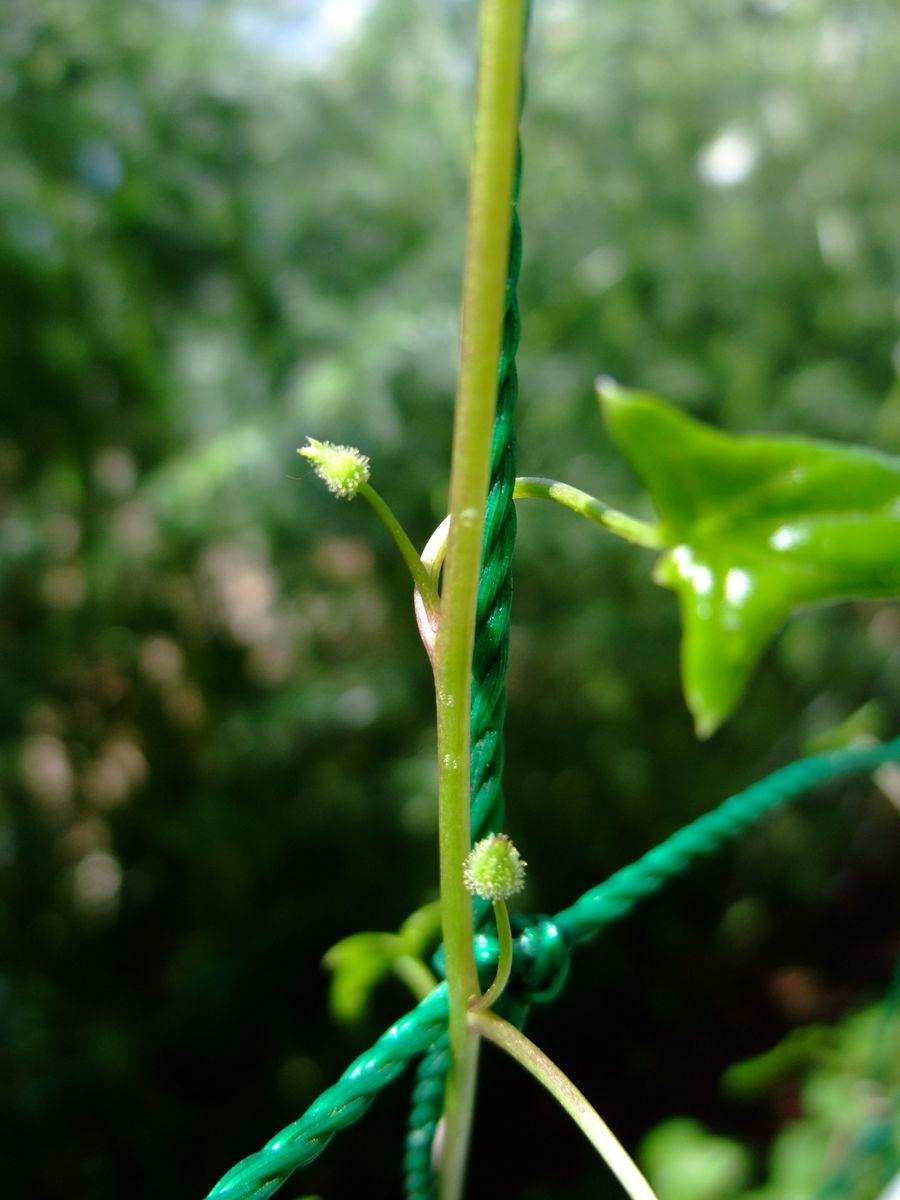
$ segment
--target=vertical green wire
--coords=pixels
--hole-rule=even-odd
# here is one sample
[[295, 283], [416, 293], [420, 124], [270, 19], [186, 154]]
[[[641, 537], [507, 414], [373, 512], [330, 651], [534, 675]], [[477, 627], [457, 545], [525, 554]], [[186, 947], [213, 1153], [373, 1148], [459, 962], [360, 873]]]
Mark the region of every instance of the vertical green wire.
[[[518, 143], [512, 205], [509, 254], [498, 378], [497, 408], [493, 428], [489, 483], [478, 594], [473, 662], [471, 729], [471, 821], [473, 842], [502, 829], [504, 817], [502, 774], [504, 759], [503, 731], [506, 712], [505, 683], [509, 652], [509, 633], [512, 592], [512, 558], [516, 535], [516, 516], [513, 495], [516, 474], [514, 421], [518, 390], [516, 356], [521, 332], [517, 292], [522, 256], [522, 231], [517, 209], [522, 173], [521, 147]], [[418, 1065], [407, 1131], [405, 1158], [405, 1194], [408, 1200], [434, 1200], [435, 1184], [432, 1162], [432, 1145], [442, 1110], [448, 1060], [446, 1033], [426, 1053]], [[476, 929], [490, 918], [491, 903], [475, 900]]]
[[[516, 473], [514, 416], [519, 388], [515, 358], [519, 342], [520, 324], [517, 291], [522, 252], [522, 236], [517, 207], [521, 176], [521, 150], [517, 147], [517, 155], [502, 344], [498, 376], [498, 401], [493, 433], [490, 476], [475, 632], [471, 724], [472, 754], [471, 778], [473, 842], [502, 829], [504, 814], [502, 771], [504, 758], [503, 729], [506, 711], [505, 682], [509, 651], [509, 630], [512, 593], [512, 557], [516, 534], [516, 518], [513, 494]], [[481, 918], [490, 910], [490, 903], [483, 903]]]
[[[522, 175], [521, 140], [517, 141], [510, 225], [510, 238], [498, 379], [497, 404], [493, 429], [488, 490], [474, 639], [471, 726], [471, 835], [473, 844], [489, 834], [502, 831], [504, 819], [502, 776], [504, 761], [503, 733], [507, 705], [506, 686], [512, 594], [512, 561], [517, 529], [514, 493], [516, 470], [515, 414], [518, 397], [517, 355], [521, 330], [518, 294], [522, 257], [522, 232], [518, 209]], [[490, 920], [490, 901], [475, 900], [476, 930]], [[525, 81], [523, 77], [520, 93], [520, 117], [525, 101]], [[532, 6], [528, 3], [525, 10], [526, 36]]]

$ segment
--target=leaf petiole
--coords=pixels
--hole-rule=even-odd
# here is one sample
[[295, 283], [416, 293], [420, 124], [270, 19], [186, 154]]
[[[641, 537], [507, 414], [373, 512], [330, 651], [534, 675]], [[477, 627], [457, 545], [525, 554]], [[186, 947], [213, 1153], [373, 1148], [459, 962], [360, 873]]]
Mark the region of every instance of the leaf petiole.
[[[587, 493], [563, 482], [537, 477], [518, 477], [515, 482], [513, 499], [544, 499], [553, 501], [581, 515], [633, 544], [652, 549], [663, 549], [665, 544], [657, 526], [622, 513]], [[422, 552], [421, 562], [436, 588], [445, 556], [450, 524], [449, 515], [436, 528]]]
[[639, 520], [612, 508], [589, 494], [568, 484], [549, 479], [534, 477], [518, 477], [515, 482], [514, 499], [534, 498], [551, 500], [583, 516], [633, 544], [652, 549], [661, 549], [664, 545], [658, 526]]

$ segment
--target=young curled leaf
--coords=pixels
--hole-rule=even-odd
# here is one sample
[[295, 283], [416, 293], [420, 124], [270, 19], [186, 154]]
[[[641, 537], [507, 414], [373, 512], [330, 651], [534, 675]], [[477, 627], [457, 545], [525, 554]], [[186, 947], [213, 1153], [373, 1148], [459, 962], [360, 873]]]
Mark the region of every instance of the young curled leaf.
[[730, 435], [707, 426], [650, 395], [625, 390], [605, 380], [597, 386], [609, 432], [644, 481], [656, 508], [664, 551], [655, 566], [654, 580], [678, 594], [683, 630], [681, 659], [684, 692], [699, 736], [708, 736], [733, 712], [768, 641], [790, 614], [802, 606], [853, 598], [900, 597], [900, 461], [871, 450], [797, 438]]

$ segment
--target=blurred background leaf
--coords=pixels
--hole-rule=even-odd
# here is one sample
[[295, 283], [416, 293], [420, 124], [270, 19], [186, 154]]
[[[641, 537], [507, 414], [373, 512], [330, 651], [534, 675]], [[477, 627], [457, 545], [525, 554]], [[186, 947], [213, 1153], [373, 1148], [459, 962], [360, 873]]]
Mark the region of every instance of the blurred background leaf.
[[651, 1181], [665, 1200], [791, 1200], [802, 1197], [814, 1200], [877, 1200], [888, 1195], [900, 1162], [900, 988], [896, 986], [883, 1003], [852, 1014], [833, 1027], [797, 1029], [765, 1054], [730, 1067], [723, 1080], [726, 1090], [749, 1097], [767, 1091], [770, 1103], [792, 1114], [770, 1149], [763, 1187], [750, 1189], [750, 1159], [746, 1149], [737, 1141], [712, 1134], [695, 1121], [677, 1118], [665, 1121], [649, 1133], [641, 1145], [641, 1159]]

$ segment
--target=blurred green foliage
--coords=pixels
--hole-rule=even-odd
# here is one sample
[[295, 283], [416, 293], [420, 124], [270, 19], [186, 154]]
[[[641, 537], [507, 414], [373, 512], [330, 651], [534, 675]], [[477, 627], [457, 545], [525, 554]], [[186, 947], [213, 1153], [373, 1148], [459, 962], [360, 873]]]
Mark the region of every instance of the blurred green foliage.
[[900, 1167], [900, 989], [897, 985], [884, 1003], [850, 1015], [836, 1026], [798, 1029], [767, 1053], [728, 1069], [724, 1082], [728, 1091], [749, 1096], [768, 1093], [781, 1108], [793, 1107], [792, 1117], [770, 1147], [764, 1186], [752, 1189], [752, 1158], [740, 1142], [711, 1134], [696, 1122], [684, 1118], [668, 1120], [649, 1133], [642, 1145], [642, 1161], [654, 1186], [666, 1200], [870, 1200], [886, 1195]]
[[[373, 478], [420, 543], [443, 514], [453, 392], [474, 27], [471, 3], [379, 0], [343, 35], [301, 0], [7, 0], [0, 32], [0, 653], [4, 667], [0, 703], [0, 1157], [7, 1194], [25, 1200], [202, 1195], [222, 1171], [289, 1121], [408, 1000], [399, 984], [380, 990], [360, 1030], [332, 1024], [319, 960], [329, 945], [361, 928], [392, 929], [434, 893], [436, 868], [430, 677], [410, 616], [405, 573], [367, 509], [333, 504], [297, 464], [294, 450], [308, 434], [360, 446], [373, 460]], [[558, 476], [636, 512], [643, 499], [599, 427], [591, 381], [601, 370], [734, 430], [788, 431], [900, 448], [898, 353], [900, 118], [896, 82], [900, 19], [890, 0], [539, 1], [535, 6], [525, 124], [521, 470]], [[848, 606], [794, 620], [762, 663], [739, 716], [708, 745], [696, 744], [678, 690], [674, 601], [649, 583], [647, 558], [556, 510], [522, 509], [511, 673], [507, 785], [510, 829], [531, 865], [525, 906], [548, 912], [874, 698], [900, 727], [900, 620], [893, 605]], [[578, 960], [566, 995], [534, 1028], [627, 1142], [673, 1111], [721, 1127], [717, 1076], [726, 1065], [884, 988], [897, 950], [899, 821], [886, 797], [862, 781], [783, 815], [643, 909]], [[495, 1161], [487, 1137], [476, 1144], [472, 1196], [596, 1197], [607, 1184], [576, 1135], [547, 1138], [543, 1099], [516, 1085], [524, 1154]], [[333, 1199], [365, 1194], [396, 1197], [405, 1096], [401, 1087], [297, 1185]], [[762, 1145], [779, 1132], [771, 1112], [727, 1110], [743, 1139]], [[484, 1103], [498, 1102], [509, 1076], [488, 1060]]]

